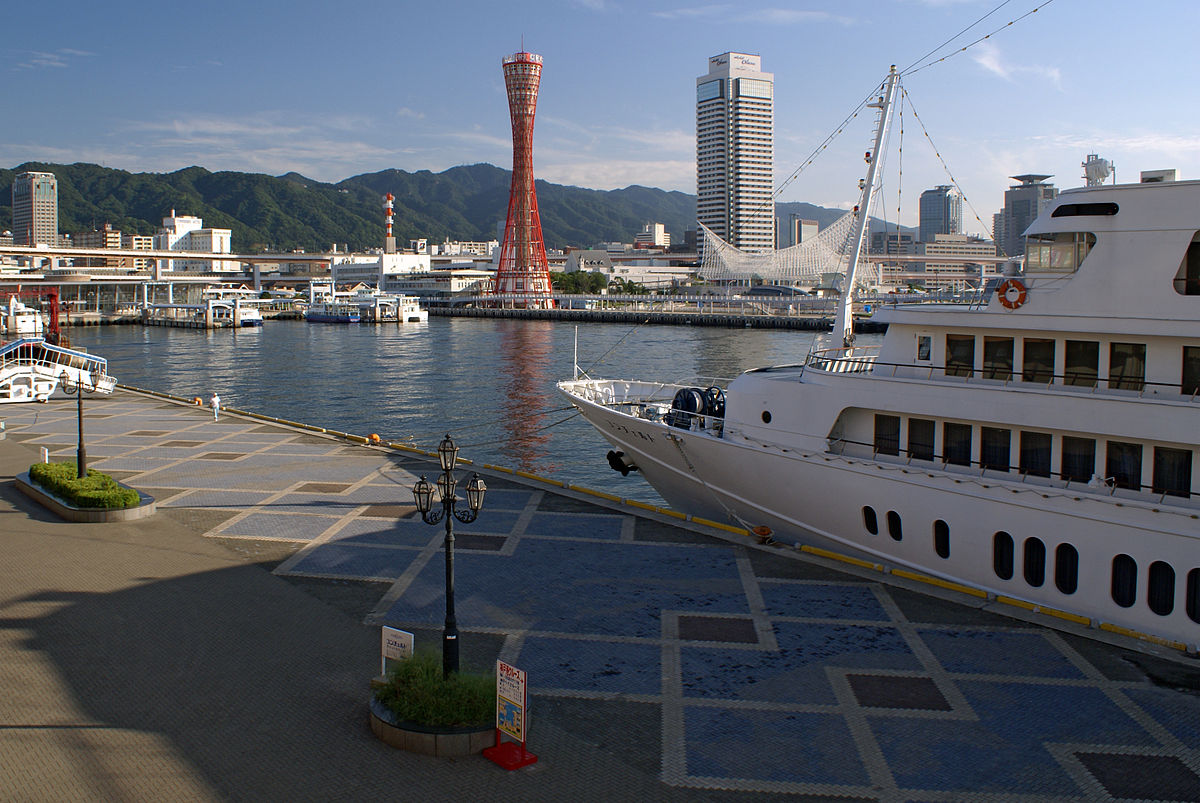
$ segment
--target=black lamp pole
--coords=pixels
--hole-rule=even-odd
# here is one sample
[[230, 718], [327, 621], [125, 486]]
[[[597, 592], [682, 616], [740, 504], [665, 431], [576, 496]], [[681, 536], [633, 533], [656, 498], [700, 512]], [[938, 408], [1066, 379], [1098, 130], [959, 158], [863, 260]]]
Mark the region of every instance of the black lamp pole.
[[454, 586], [453, 553], [454, 543], [453, 520], [457, 519], [464, 524], [474, 521], [482, 506], [486, 485], [476, 472], [465, 488], [469, 510], [458, 510], [456, 504], [459, 500], [455, 495], [456, 480], [453, 473], [457, 458], [458, 448], [448, 433], [437, 449], [442, 472], [436, 483], [441, 503], [441, 510], [433, 510], [434, 487], [423, 474], [413, 489], [415, 504], [425, 522], [432, 525], [445, 521], [445, 578], [446, 612], [443, 634], [443, 678], [459, 671], [459, 656], [458, 633], [454, 605]]
[[77, 452], [77, 478], [82, 479], [87, 476], [86, 455], [84, 440], [83, 417], [83, 402], [84, 392], [95, 392], [98, 386], [93, 384], [89, 387], [84, 381], [81, 375], [72, 383], [67, 373], [63, 372], [60, 379], [64, 392], [77, 397], [78, 439]]

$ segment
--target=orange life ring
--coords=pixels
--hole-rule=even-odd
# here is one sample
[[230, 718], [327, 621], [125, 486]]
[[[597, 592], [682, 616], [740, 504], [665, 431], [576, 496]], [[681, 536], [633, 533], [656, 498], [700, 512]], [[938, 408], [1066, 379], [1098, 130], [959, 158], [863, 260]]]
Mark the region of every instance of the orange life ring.
[[1027, 288], [1020, 280], [1013, 278], [1009, 278], [1000, 284], [997, 288], [1000, 302], [1006, 309], [1014, 310], [1020, 307], [1026, 302], [1027, 296]]

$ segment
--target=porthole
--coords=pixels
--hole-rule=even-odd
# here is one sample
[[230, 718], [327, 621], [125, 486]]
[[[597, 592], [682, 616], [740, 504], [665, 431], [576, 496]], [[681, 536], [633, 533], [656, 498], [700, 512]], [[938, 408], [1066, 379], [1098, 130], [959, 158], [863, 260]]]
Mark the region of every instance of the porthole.
[[763, 423], [770, 423], [772, 419], [772, 414], [768, 411], [763, 411], [761, 415], [761, 420], [762, 418]]
[[1055, 557], [1055, 584], [1059, 591], [1065, 594], [1073, 594], [1078, 588], [1078, 574], [1079, 558], [1077, 550], [1071, 544], [1063, 543], [1056, 548]]
[[1136, 598], [1137, 578], [1137, 563], [1130, 555], [1120, 554], [1113, 559], [1112, 565], [1111, 594], [1113, 601], [1121, 607], [1128, 608], [1134, 604]]
[[870, 535], [878, 535], [879, 531], [877, 517], [873, 508], [869, 506], [864, 506], [862, 510], [864, 527]]
[[994, 533], [993, 542], [993, 560], [994, 572], [1000, 579], [1007, 580], [1013, 578], [1014, 568], [1014, 543], [1011, 535], [1003, 531]]
[[1023, 571], [1026, 582], [1033, 587], [1040, 587], [1044, 584], [1045, 578], [1046, 551], [1044, 543], [1036, 537], [1029, 537], [1024, 543], [1024, 550]]
[[938, 519], [933, 524], [933, 538], [935, 551], [938, 556], [944, 559], [948, 559], [950, 554], [949, 527], [945, 521]]
[[1152, 611], [1161, 616], [1166, 616], [1172, 613], [1174, 605], [1175, 581], [1175, 571], [1167, 562], [1155, 561], [1149, 566], [1147, 596], [1147, 603]]
[[888, 511], [886, 515], [888, 530], [890, 537], [897, 542], [901, 541], [903, 536], [901, 519], [898, 513], [894, 511]]
[[1194, 568], [1188, 572], [1186, 585], [1185, 606], [1188, 617], [1196, 623], [1200, 623], [1200, 568]]

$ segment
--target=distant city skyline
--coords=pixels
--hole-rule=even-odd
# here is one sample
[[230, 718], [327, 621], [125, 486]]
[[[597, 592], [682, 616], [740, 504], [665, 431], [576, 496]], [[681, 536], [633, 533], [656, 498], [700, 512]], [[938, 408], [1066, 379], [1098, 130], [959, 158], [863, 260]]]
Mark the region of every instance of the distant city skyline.
[[[1184, 0], [1133, 5], [1113, 0], [1054, 0], [1030, 15], [1045, 0], [894, 0], [856, 7], [823, 0], [776, 6], [599, 0], [537, 0], [516, 6], [469, 0], [453, 4], [356, 3], [333, 14], [327, 4], [298, 0], [286, 9], [216, 3], [198, 15], [193, 8], [133, 1], [116, 10], [72, 0], [57, 4], [17, 4], [5, 14], [9, 29], [40, 34], [9, 37], [0, 55], [10, 109], [0, 141], [0, 164], [91, 162], [133, 172], [169, 172], [189, 166], [280, 175], [292, 171], [328, 183], [390, 168], [439, 171], [480, 161], [504, 167], [511, 163], [510, 119], [499, 65], [503, 56], [523, 48], [545, 56], [533, 166], [539, 179], [597, 189], [644, 185], [696, 194], [695, 78], [702, 60], [728, 50], [759, 55], [775, 76], [775, 186], [792, 175], [895, 64], [903, 71], [927, 54], [946, 55], [994, 30], [994, 37], [902, 79], [907, 93], [893, 135], [877, 215], [915, 227], [921, 191], [953, 182], [963, 188], [964, 231], [984, 233], [1015, 174], [1049, 174], [1060, 189], [1083, 185], [1081, 162], [1093, 151], [1114, 162], [1118, 181], [1136, 181], [1140, 171], [1176, 167], [1183, 179], [1200, 178], [1200, 112], [1188, 103], [1190, 73], [1180, 68], [1200, 7]], [[861, 112], [825, 152], [775, 199], [846, 208], [854, 204], [872, 119]], [[930, 148], [914, 107], [942, 158]]]

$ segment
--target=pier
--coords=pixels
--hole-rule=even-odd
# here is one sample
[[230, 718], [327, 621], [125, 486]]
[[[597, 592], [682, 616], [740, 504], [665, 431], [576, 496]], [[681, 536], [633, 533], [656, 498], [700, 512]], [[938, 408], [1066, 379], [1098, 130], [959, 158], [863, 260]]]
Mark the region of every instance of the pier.
[[530, 749], [541, 756], [536, 771], [504, 773], [479, 755], [445, 763], [395, 750], [374, 739], [367, 726], [368, 679], [379, 671], [379, 624], [415, 632], [418, 648], [438, 644], [442, 613], [442, 534], [416, 518], [409, 490], [418, 475], [438, 471], [434, 453], [241, 410], [212, 411], [164, 394], [125, 388], [88, 404], [91, 465], [155, 496], [158, 513], [126, 525], [64, 523], [16, 491], [13, 481], [47, 447], [53, 459], [69, 458], [76, 411], [69, 399], [5, 408], [7, 440], [0, 441], [0, 510], [6, 542], [0, 597], [8, 618], [0, 658], [17, 692], [0, 697], [0, 798], [26, 798], [32, 789], [77, 799], [359, 799], [405, 790], [408, 797], [476, 799], [503, 792], [521, 799], [751, 800], [792, 794], [806, 799], [1091, 801], [1109, 799], [1194, 799], [1200, 786], [1195, 723], [1200, 720], [1196, 659], [903, 572], [788, 544], [763, 544], [740, 529], [497, 466], [470, 465], [489, 485], [484, 512], [458, 535], [459, 624], [465, 665], [488, 670], [498, 657], [530, 673]]

